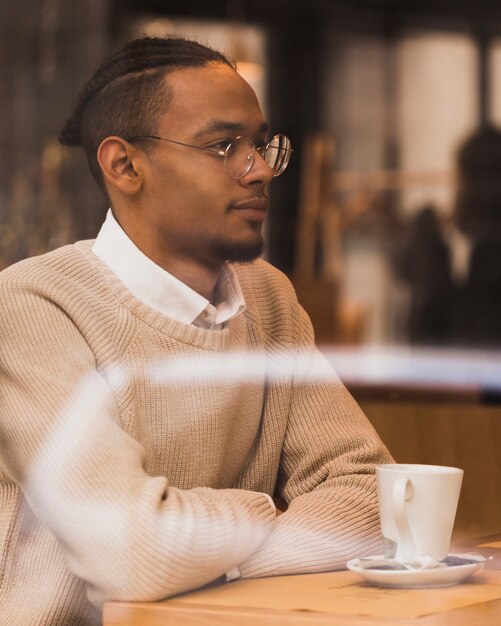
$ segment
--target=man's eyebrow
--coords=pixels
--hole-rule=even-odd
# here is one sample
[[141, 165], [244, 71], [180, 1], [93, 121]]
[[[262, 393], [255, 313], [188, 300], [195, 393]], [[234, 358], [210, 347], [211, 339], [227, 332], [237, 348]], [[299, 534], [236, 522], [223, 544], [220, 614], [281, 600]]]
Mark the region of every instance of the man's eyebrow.
[[[245, 134], [247, 128], [243, 123], [220, 120], [214, 120], [209, 123], [195, 135], [195, 138], [200, 138], [211, 133], [224, 131], [242, 134]], [[258, 132], [265, 134], [269, 131], [269, 126], [265, 121], [259, 125]]]

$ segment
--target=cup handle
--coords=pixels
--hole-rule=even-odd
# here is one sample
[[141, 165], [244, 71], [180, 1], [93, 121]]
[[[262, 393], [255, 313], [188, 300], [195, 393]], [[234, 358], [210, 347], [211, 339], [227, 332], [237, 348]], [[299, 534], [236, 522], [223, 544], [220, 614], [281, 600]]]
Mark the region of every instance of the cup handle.
[[414, 556], [414, 543], [408, 521], [406, 506], [406, 502], [412, 499], [413, 493], [412, 482], [406, 478], [399, 478], [394, 482], [393, 489], [393, 505], [394, 519], [399, 537], [397, 551], [395, 558], [404, 562], [412, 560]]

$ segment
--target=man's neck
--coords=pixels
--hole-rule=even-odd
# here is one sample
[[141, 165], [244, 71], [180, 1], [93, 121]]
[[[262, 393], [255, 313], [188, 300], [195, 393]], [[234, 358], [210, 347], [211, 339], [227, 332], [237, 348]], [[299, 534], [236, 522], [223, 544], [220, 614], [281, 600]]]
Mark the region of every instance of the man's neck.
[[222, 270], [222, 265], [209, 267], [193, 262], [186, 262], [180, 261], [174, 258], [170, 258], [166, 260], [158, 259], [151, 259], [161, 267], [212, 303], [213, 304], [215, 287]]
[[121, 219], [114, 213], [115, 218], [126, 234], [141, 251], [145, 255], [156, 264], [212, 303], [216, 284], [223, 268], [224, 262], [217, 262], [207, 263], [201, 259], [181, 257], [168, 251], [164, 251], [163, 246], [156, 242], [154, 246], [144, 236], [144, 229], [138, 224], [133, 221]]

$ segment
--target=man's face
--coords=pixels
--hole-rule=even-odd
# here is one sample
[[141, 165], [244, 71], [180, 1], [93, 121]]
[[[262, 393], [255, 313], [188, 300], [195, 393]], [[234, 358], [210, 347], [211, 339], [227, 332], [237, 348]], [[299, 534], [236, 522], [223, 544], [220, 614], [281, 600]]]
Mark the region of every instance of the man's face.
[[[218, 155], [184, 146], [159, 141], [155, 141], [147, 155], [144, 177], [144, 209], [141, 220], [147, 230], [149, 245], [153, 244], [153, 256], [157, 262], [174, 257], [178, 262], [188, 261], [210, 266], [219, 264], [225, 260], [246, 261], [258, 256], [263, 247], [262, 226], [267, 206], [266, 188], [274, 173], [258, 154], [250, 171], [240, 179], [232, 179], [225, 172], [224, 159]], [[254, 92], [248, 84], [230, 67], [219, 63], [197, 68], [187, 68], [170, 72], [165, 79], [172, 94], [167, 112], [160, 116], [155, 134], [163, 138], [203, 147], [224, 150], [228, 141], [245, 134], [256, 143], [266, 140], [267, 127]]]

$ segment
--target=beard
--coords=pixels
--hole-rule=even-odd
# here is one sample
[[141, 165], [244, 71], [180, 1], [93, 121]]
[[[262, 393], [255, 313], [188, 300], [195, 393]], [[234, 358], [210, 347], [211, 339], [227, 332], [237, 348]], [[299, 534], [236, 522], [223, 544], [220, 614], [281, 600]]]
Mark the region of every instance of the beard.
[[225, 261], [239, 263], [245, 263], [253, 261], [261, 255], [264, 250], [264, 242], [261, 236], [254, 241], [247, 242], [245, 243], [226, 240], [220, 240], [213, 243], [213, 251], [218, 256], [221, 261]]

